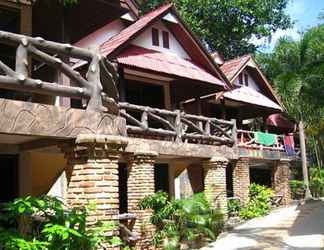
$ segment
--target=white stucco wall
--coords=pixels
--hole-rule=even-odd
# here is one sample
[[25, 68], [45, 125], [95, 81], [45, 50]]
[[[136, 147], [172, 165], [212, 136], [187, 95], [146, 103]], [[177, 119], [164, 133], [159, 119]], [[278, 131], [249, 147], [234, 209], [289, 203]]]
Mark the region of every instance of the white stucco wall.
[[76, 46], [84, 48], [90, 48], [94, 46], [98, 46], [105, 42], [115, 35], [120, 33], [125, 27], [124, 23], [119, 19], [116, 20], [104, 26], [96, 31], [81, 39], [81, 40], [74, 44]]
[[[142, 34], [133, 41], [132, 40], [131, 44], [150, 49], [158, 51], [165, 53], [169, 53], [174, 54], [182, 58], [189, 59], [190, 59], [190, 57], [183, 48], [170, 31], [163, 23], [163, 22], [159, 20], [151, 26], [146, 29]], [[159, 46], [153, 46], [152, 43], [152, 28], [155, 28], [159, 30]], [[163, 40], [162, 31], [166, 31], [169, 32], [169, 49], [163, 48]]]
[[[245, 70], [243, 70], [242, 73], [243, 75], [246, 74], [248, 75], [248, 80], [249, 84], [248, 87], [249, 87], [259, 92], [260, 92], [260, 89], [258, 85], [251, 75]], [[240, 85], [239, 82], [239, 76], [234, 80], [234, 84], [236, 85]], [[243, 84], [244, 82], [244, 76], [243, 78]]]

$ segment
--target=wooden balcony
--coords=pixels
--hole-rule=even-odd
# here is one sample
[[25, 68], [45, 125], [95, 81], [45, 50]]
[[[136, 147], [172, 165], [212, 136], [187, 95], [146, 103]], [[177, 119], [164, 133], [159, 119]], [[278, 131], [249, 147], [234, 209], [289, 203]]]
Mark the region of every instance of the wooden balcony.
[[[277, 135], [276, 137], [276, 141], [273, 145], [269, 146], [266, 146], [259, 143], [258, 142], [256, 138], [256, 131], [240, 130], [239, 128], [237, 131], [237, 145], [241, 152], [259, 152], [260, 156], [262, 154], [288, 156], [285, 149], [284, 142], [284, 135]], [[295, 154], [289, 157], [298, 158], [300, 157], [300, 151], [298, 147], [295, 147]]]
[[128, 135], [134, 137], [158, 139], [179, 142], [183, 142], [199, 144], [218, 145], [226, 145], [230, 147], [234, 145], [236, 138], [236, 124], [235, 120], [229, 121], [213, 118], [188, 114], [179, 110], [172, 111], [161, 109], [153, 108], [125, 103], [119, 103], [120, 113], [126, 120], [127, 126], [126, 126]]

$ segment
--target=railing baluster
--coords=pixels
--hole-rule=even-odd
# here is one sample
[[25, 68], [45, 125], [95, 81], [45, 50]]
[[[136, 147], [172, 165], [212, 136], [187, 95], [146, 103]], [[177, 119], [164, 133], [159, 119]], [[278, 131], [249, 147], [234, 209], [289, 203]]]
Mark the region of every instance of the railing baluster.
[[146, 129], [149, 128], [148, 119], [148, 111], [146, 110], [144, 110], [141, 117], [141, 122]]
[[175, 112], [176, 114], [175, 123], [176, 133], [176, 137], [175, 141], [177, 142], [181, 142], [182, 140], [182, 127], [181, 116], [181, 112], [180, 110], [176, 110]]
[[23, 82], [24, 81], [25, 81], [29, 74], [28, 63], [28, 49], [27, 51], [28, 42], [27, 38], [23, 38], [21, 43], [18, 47], [16, 53], [16, 73], [18, 76], [19, 81]]
[[205, 125], [205, 129], [204, 130], [206, 135], [211, 135], [211, 131], [210, 120], [209, 120], [207, 121], [206, 121]]
[[232, 137], [234, 141], [234, 144], [232, 145], [237, 145], [238, 140], [237, 133], [237, 126], [236, 119], [231, 119], [232, 123], [233, 121], [232, 133]]

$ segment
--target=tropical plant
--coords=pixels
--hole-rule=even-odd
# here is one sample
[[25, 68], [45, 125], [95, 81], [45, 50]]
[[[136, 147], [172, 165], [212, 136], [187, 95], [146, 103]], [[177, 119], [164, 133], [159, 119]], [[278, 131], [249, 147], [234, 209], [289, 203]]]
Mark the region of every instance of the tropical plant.
[[225, 56], [226, 59], [236, 57], [248, 53], [252, 53], [256, 51], [257, 47], [252, 40], [268, 37], [278, 29], [286, 29], [291, 27], [291, 21], [289, 17], [285, 12], [288, 0], [225, 0], [141, 0], [141, 8], [144, 13], [166, 2], [173, 2], [186, 22], [198, 37], [202, 39], [208, 46], [211, 51], [216, 50]]
[[323, 197], [324, 195], [324, 169], [319, 166], [312, 166], [310, 169], [310, 189], [312, 193], [313, 196], [318, 198], [319, 197]]
[[157, 246], [162, 245], [164, 249], [179, 249], [180, 243], [186, 243], [190, 245], [200, 242], [204, 239], [210, 239], [214, 240], [220, 232], [223, 226], [223, 215], [219, 210], [211, 208], [203, 193], [196, 194], [190, 198], [175, 200], [170, 200], [167, 194], [162, 191], [146, 197], [141, 201], [139, 205], [141, 209], [153, 209], [153, 214], [151, 218], [151, 223], [155, 225], [157, 229], [152, 242]]
[[239, 199], [231, 199], [229, 200], [228, 201], [228, 205], [227, 203], [228, 208], [228, 212], [230, 216], [232, 215], [234, 216], [238, 214], [239, 214], [239, 212], [241, 208], [240, 202]]
[[[324, 101], [323, 97], [324, 89], [324, 23], [308, 30], [302, 35], [301, 39], [296, 41], [288, 37], [285, 37], [279, 40], [272, 53], [266, 54], [259, 54], [257, 60], [267, 75], [272, 81], [278, 94], [279, 94], [284, 105], [287, 110], [289, 116], [298, 123], [300, 137], [300, 141], [305, 188], [306, 188], [306, 198], [310, 197], [308, 178], [306, 153], [304, 128], [306, 127], [307, 129], [316, 128], [324, 122]], [[323, 136], [319, 136], [318, 133], [314, 133], [315, 139], [318, 145], [323, 145]], [[321, 156], [323, 162], [324, 153]]]
[[110, 246], [121, 245], [119, 237], [107, 236], [107, 232], [116, 229], [116, 225], [112, 223], [96, 223], [90, 227], [87, 226], [87, 220], [89, 213], [96, 207], [93, 205], [81, 208], [74, 208], [66, 210], [63, 203], [59, 200], [54, 198], [48, 197], [34, 198], [30, 196], [25, 198], [19, 198], [12, 202], [5, 204], [2, 208], [0, 214], [0, 249], [13, 250], [19, 249], [22, 250], [64, 250], [73, 249], [88, 250], [97, 249], [100, 245]]
[[247, 204], [244, 208], [242, 208], [239, 214], [242, 219], [249, 219], [257, 217], [266, 215], [270, 212], [271, 208], [271, 199], [273, 196], [273, 192], [271, 189], [264, 186], [253, 183], [250, 185], [249, 194], [249, 200]]
[[299, 180], [291, 180], [290, 183], [291, 192], [293, 200], [294, 199], [300, 199], [304, 197], [305, 190], [304, 183], [303, 181]]

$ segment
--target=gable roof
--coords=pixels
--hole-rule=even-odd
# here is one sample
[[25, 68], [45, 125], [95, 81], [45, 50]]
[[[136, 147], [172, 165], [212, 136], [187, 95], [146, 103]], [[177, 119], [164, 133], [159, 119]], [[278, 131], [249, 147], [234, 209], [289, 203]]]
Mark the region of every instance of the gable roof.
[[263, 95], [257, 91], [251, 88], [244, 86], [241, 87], [234, 90], [230, 91], [224, 93], [224, 97], [228, 99], [240, 102], [248, 103], [251, 104], [265, 107], [281, 111], [283, 110], [282, 107], [267, 97]]
[[246, 55], [244, 56], [227, 61], [221, 66], [221, 69], [229, 80], [232, 82], [236, 77], [242, 70], [247, 63], [251, 58], [251, 56], [250, 55]]
[[151, 24], [159, 17], [163, 14], [167, 12], [172, 6], [172, 4], [167, 4], [149, 13], [142, 17], [136, 22], [120, 32], [119, 34], [113, 37], [109, 40], [103, 43], [100, 47], [100, 52], [105, 56], [109, 56], [114, 52], [122, 47], [127, 42], [134, 39], [143, 28], [146, 27]]
[[172, 54], [168, 53], [163, 53], [158, 51], [136, 46], [134, 45], [130, 45], [120, 54], [116, 58], [118, 63], [132, 67], [162, 73], [204, 82], [206, 82], [220, 86], [224, 88], [226, 84], [190, 60], [187, 60]]
[[215, 74], [226, 83], [225, 88], [228, 89], [233, 87], [230, 82], [201, 43], [194, 35], [182, 20], [181, 18], [172, 4], [166, 4], [148, 13], [142, 17], [136, 22], [129, 26], [118, 34], [102, 44], [100, 47], [100, 52], [109, 58], [114, 58], [133, 40], [137, 37], [147, 28], [160, 18], [161, 18], [170, 12], [176, 16], [179, 22], [177, 24], [171, 23], [166, 26], [173, 32], [173, 33], [178, 41], [192, 58], [196, 62], [208, 70], [213, 74]]
[[[248, 69], [253, 75], [253, 76], [258, 78], [259, 87], [274, 101], [282, 107], [283, 107], [283, 105], [273, 89], [268, 81], [256, 63], [251, 55], [245, 55], [228, 61], [224, 63], [221, 67], [221, 69], [224, 73], [230, 82], [233, 83], [234, 81], [238, 76], [244, 69]], [[252, 63], [253, 67], [251, 65]]]

